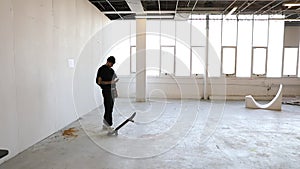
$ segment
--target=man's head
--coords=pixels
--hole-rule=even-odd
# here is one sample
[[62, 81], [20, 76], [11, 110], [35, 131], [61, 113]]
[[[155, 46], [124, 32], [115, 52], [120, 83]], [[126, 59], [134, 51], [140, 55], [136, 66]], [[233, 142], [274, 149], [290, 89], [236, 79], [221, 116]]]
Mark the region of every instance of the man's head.
[[115, 63], [115, 57], [113, 56], [109, 56], [107, 59], [107, 63], [111, 68]]

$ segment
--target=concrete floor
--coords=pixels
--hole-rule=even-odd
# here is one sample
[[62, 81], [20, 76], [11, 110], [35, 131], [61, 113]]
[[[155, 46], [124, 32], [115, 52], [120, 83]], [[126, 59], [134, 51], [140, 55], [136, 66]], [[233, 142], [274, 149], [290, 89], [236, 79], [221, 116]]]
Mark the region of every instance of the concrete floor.
[[[114, 114], [115, 125], [120, 123], [134, 111], [137, 111], [136, 123], [130, 123], [120, 130], [118, 136], [107, 136], [105, 131], [102, 131], [102, 107], [92, 111], [77, 121], [32, 147], [10, 160], [0, 165], [0, 169], [109, 169], [132, 168], [136, 169], [169, 168], [235, 168], [239, 169], [252, 168], [299, 168], [300, 164], [300, 106], [283, 105], [281, 112], [276, 111], [245, 109], [243, 101], [212, 102], [208, 101], [184, 100], [153, 100], [143, 103], [137, 103], [132, 100], [124, 99], [117, 99]], [[74, 129], [70, 135], [63, 135], [70, 128]]]

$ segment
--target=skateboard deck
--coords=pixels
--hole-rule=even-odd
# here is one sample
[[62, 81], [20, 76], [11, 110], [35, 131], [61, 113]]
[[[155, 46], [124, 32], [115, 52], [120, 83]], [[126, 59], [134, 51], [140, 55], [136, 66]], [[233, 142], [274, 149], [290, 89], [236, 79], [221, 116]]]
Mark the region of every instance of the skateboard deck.
[[0, 149], [0, 159], [7, 155], [8, 155], [9, 151], [8, 150], [4, 150]]
[[136, 113], [135, 111], [131, 116], [118, 126], [112, 131], [107, 133], [109, 134], [107, 135], [118, 135], [118, 130], [124, 126], [124, 125], [130, 121], [130, 122], [134, 122], [133, 118], [135, 117]]

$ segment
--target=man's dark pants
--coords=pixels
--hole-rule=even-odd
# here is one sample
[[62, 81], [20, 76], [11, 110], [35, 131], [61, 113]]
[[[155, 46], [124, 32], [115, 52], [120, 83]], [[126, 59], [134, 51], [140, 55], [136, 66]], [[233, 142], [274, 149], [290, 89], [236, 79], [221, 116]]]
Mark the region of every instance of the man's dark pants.
[[111, 89], [104, 89], [103, 88], [102, 93], [104, 100], [105, 113], [104, 114], [104, 119], [107, 123], [107, 125], [112, 126], [113, 122], [112, 121], [112, 115], [114, 103], [114, 98], [113, 100]]

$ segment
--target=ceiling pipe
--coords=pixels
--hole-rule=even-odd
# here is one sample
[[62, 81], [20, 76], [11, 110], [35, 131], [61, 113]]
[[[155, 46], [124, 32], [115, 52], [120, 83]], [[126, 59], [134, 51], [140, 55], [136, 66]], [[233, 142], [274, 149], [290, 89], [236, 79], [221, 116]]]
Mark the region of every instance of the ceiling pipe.
[[256, 2], [256, 0], [253, 1], [247, 4], [247, 6], [246, 6], [237, 12], [237, 16], [239, 14], [245, 10], [250, 6]]
[[[279, 14], [285, 15], [283, 14], [287, 11], [293, 11], [289, 9], [291, 8], [286, 8], [288, 9], [282, 10], [275, 14], [281, 13]], [[299, 14], [297, 13], [299, 9], [300, 11], [300, 8], [299, 8], [295, 10], [294, 9], [295, 13], [292, 13], [288, 15]], [[297, 2], [300, 0], [295, 1]]]
[[198, 2], [198, 0], [197, 0], [194, 5], [192, 9], [191, 14], [193, 12]]
[[252, 14], [256, 14], [265, 8], [270, 5], [277, 0], [274, 0], [270, 2], [261, 8], [257, 11]]
[[176, 4], [175, 13], [177, 13], [178, 6], [179, 2], [179, 0], [177, 0]]
[[230, 8], [232, 7], [230, 6], [234, 6], [233, 5], [237, 0], [233, 1], [222, 13], [222, 14], [226, 14], [224, 13]]
[[159, 13], [160, 15], [161, 13], [160, 14], [161, 9], [160, 4], [160, 0], [158, 0]]
[[104, 9], [106, 8], [99, 2], [101, 1], [97, 1], [98, 4]]
[[237, 9], [237, 7], [233, 7], [235, 8], [232, 8], [226, 16], [229, 16], [233, 14]]
[[279, 2], [279, 3], [273, 6], [267, 10], [262, 13], [263, 14], [264, 14], [278, 6], [284, 2], [282, 1]]

